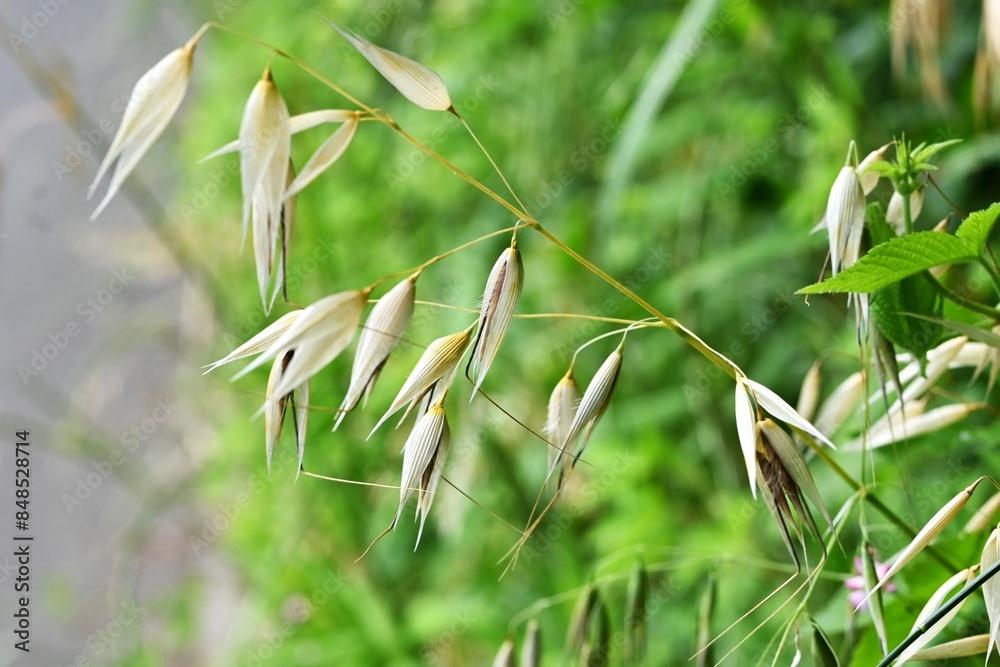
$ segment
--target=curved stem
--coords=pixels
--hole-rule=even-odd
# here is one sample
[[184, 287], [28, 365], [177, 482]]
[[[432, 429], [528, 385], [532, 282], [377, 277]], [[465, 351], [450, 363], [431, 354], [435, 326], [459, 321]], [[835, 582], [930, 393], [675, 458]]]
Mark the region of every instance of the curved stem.
[[991, 280], [995, 292], [1000, 298], [1000, 277], [995, 266], [986, 260], [984, 256], [980, 255], [979, 262], [983, 267]]
[[977, 313], [985, 315], [995, 320], [1000, 320], [1000, 310], [984, 305], [961, 296], [947, 287], [927, 271], [923, 274], [935, 289], [945, 298], [967, 309]]

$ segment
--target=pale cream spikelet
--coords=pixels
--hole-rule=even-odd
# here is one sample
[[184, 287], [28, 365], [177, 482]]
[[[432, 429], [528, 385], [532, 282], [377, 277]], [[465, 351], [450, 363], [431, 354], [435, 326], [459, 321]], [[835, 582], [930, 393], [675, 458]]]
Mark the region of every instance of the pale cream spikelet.
[[239, 134], [241, 181], [243, 201], [242, 232], [245, 240], [247, 227], [252, 226], [259, 286], [265, 311], [269, 310], [266, 292], [270, 279], [282, 216], [285, 189], [288, 184], [290, 141], [289, 114], [268, 67], [253, 90], [245, 108]]
[[878, 171], [870, 168], [875, 164], [884, 161], [884, 156], [888, 149], [893, 143], [888, 143], [877, 149], [871, 152], [861, 161], [856, 169], [864, 195], [867, 196], [877, 185], [881, 175]]
[[334, 427], [335, 431], [348, 411], [354, 410], [363, 395], [366, 401], [383, 367], [410, 324], [414, 309], [416, 274], [398, 283], [375, 304], [361, 332], [354, 361], [349, 388], [343, 400]]
[[444, 409], [442, 396], [428, 411], [417, 420], [403, 448], [403, 465], [400, 488], [400, 499], [397, 513], [392, 523], [393, 529], [397, 525], [405, 504], [414, 491], [418, 491], [418, 504], [417, 515], [421, 518], [421, 531], [443, 468], [443, 460], [447, 453], [450, 431]]
[[211, 364], [207, 367], [206, 374], [220, 366], [241, 359], [263, 353], [285, 334], [293, 325], [305, 310], [301, 309], [287, 313], [222, 359]]
[[[618, 380], [623, 359], [624, 340], [603, 363], [587, 386], [562, 445], [563, 450], [573, 456], [572, 466], [576, 464], [583, 452], [595, 427], [606, 411]], [[582, 433], [582, 441], [574, 456], [571, 452], [571, 447]]]
[[[331, 123], [345, 123], [353, 117], [359, 117], [365, 113], [360, 111], [337, 109], [322, 109], [296, 115], [289, 118], [289, 134], [294, 135], [321, 125]], [[200, 160], [202, 162], [222, 155], [241, 150], [241, 142], [237, 139], [222, 146]]]
[[798, 413], [808, 420], [812, 420], [815, 414], [819, 399], [821, 384], [821, 370], [822, 362], [818, 360], [810, 367], [805, 376], [800, 391], [798, 400], [795, 407]]
[[[956, 589], [974, 579], [975, 568], [965, 568], [949, 578], [933, 593], [918, 615], [910, 632], [916, 632], [951, 596]], [[923, 632], [907, 649], [902, 652], [896, 662], [897, 667], [902, 665], [913, 659], [916, 654], [933, 639], [958, 615], [968, 598], [961, 601], [939, 620]]]
[[360, 322], [370, 290], [354, 290], [339, 293], [323, 298], [304, 309], [280, 335], [272, 338], [268, 336], [271, 341], [255, 360], [233, 378], [237, 379], [266, 362], [292, 349], [295, 353], [274, 389], [274, 396], [281, 397], [295, 389], [328, 364], [346, 348]]
[[[894, 229], [897, 235], [902, 235], [905, 231], [905, 222], [903, 206], [903, 197], [899, 192], [894, 191], [887, 206], [885, 216], [886, 220]], [[921, 212], [924, 198], [924, 187], [919, 187], [910, 194], [910, 211], [911, 223], [914, 222]]]
[[452, 102], [442, 79], [436, 72], [411, 59], [373, 44], [354, 32], [343, 29], [324, 18], [327, 23], [341, 34], [351, 45], [355, 47], [383, 77], [411, 102], [427, 110], [452, 111]]
[[[1000, 582], [994, 577], [989, 579], [983, 584], [982, 589], [986, 605], [989, 622], [989, 634], [990, 640], [986, 661], [987, 665], [993, 648], [1000, 639]], [[980, 572], [986, 573], [1000, 558], [1000, 525], [991, 532], [983, 550], [980, 563]]]
[[864, 224], [865, 204], [865, 197], [857, 171], [851, 162], [851, 152], [849, 148], [847, 161], [841, 169], [831, 189], [828, 200], [825, 218], [829, 239], [831, 272], [835, 277], [841, 269], [852, 265], [857, 261], [860, 251], [860, 242]]
[[292, 197], [308, 185], [341, 157], [348, 147], [358, 129], [360, 113], [354, 113], [325, 141], [309, 159], [297, 177], [289, 185], [284, 195], [285, 198]]
[[748, 378], [740, 379], [751, 391], [759, 407], [774, 417], [790, 426], [795, 430], [805, 434], [836, 449], [831, 440], [768, 387]]
[[510, 246], [502, 253], [495, 263], [489, 275], [483, 297], [476, 338], [471, 356], [466, 368], [466, 375], [475, 383], [470, 401], [474, 399], [493, 361], [512, 318], [523, 287], [524, 279], [523, 266], [515, 235]]
[[431, 400], [448, 389], [453, 381], [460, 361], [470, 342], [471, 328], [437, 339], [429, 344], [399, 391], [389, 408], [372, 430], [372, 434], [391, 416], [404, 406], [409, 405], [400, 422], [404, 420], [414, 406], [424, 399]]
[[551, 440], [548, 449], [548, 469], [550, 475], [566, 453], [562, 448], [566, 442], [581, 396], [571, 367], [557, 384], [552, 393], [548, 404], [547, 417], [543, 432]]
[[869, 594], [869, 596], [877, 590], [911, 560], [931, 543], [957, 515], [969, 500], [976, 488], [985, 478], [981, 477], [942, 506], [895, 559], [891, 566], [881, 578], [878, 583]]
[[759, 438], [759, 429], [756, 410], [753, 401], [752, 394], [742, 377], [736, 382], [735, 397], [735, 419], [739, 441], [749, 479], [752, 496], [756, 500], [758, 475], [756, 458], [757, 442]]
[[155, 65], [141, 77], [133, 88], [120, 125], [107, 153], [101, 163], [94, 181], [88, 192], [88, 199], [93, 196], [97, 186], [113, 163], [118, 160], [105, 197], [91, 216], [92, 221], [100, 214], [119, 189], [126, 178], [166, 128], [183, 100], [189, 83], [196, 40], [192, 40], [184, 46], [174, 50]]

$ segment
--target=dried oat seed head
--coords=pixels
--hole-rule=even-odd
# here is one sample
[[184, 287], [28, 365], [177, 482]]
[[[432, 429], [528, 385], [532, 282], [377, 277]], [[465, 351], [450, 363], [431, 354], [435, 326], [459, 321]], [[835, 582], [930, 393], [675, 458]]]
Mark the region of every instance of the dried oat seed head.
[[373, 308], [361, 332], [352, 370], [350, 385], [347, 393], [340, 407], [340, 411], [334, 426], [335, 431], [345, 415], [355, 408], [363, 395], [366, 400], [388, 358], [410, 324], [414, 308], [416, 276], [412, 276], [399, 283], [379, 300]]
[[[903, 205], [903, 198], [898, 191], [894, 191], [887, 206], [885, 217], [887, 222], [893, 227], [897, 235], [902, 235], [905, 231], [905, 223]], [[910, 196], [910, 207], [911, 223], [915, 221], [921, 212], [924, 196], [924, 188], [918, 187]]]
[[470, 401], [475, 398], [497, 352], [512, 318], [523, 287], [524, 276], [522, 263], [515, 236], [510, 247], [503, 252], [495, 263], [489, 275], [483, 297], [476, 338], [471, 356], [466, 369], [466, 374], [475, 383]]
[[582, 441], [574, 456], [572, 466], [576, 463], [582, 455], [593, 431], [607, 409], [619, 376], [623, 359], [624, 339], [618, 347], [603, 363], [589, 383], [580, 402], [566, 436], [566, 440], [562, 445], [563, 450], [569, 452], [576, 439], [582, 435]]
[[324, 18], [330, 26], [336, 30], [365, 57], [376, 70], [403, 95], [413, 103], [425, 109], [432, 110], [447, 111], [453, 109], [450, 97], [442, 80], [438, 74], [420, 63], [388, 50], [377, 46], [351, 31], [343, 29]]
[[828, 200], [825, 219], [829, 238], [831, 272], [835, 277], [842, 268], [846, 268], [857, 261], [860, 250], [860, 242], [864, 224], [865, 204], [865, 197], [857, 171], [849, 159], [838, 175], [832, 187]]
[[268, 68], [254, 88], [245, 108], [239, 134], [241, 181], [243, 201], [243, 219], [242, 226], [244, 240], [248, 225], [252, 222], [258, 278], [265, 309], [269, 308], [266, 296], [266, 288], [270, 281], [270, 269], [273, 264], [282, 216], [284, 194], [288, 181], [290, 138], [288, 111]]
[[571, 367], [557, 384], [550, 397], [548, 405], [547, 418], [543, 433], [549, 437], [550, 443], [548, 450], [548, 469], [550, 475], [566, 453], [562, 449], [567, 439], [581, 396]]
[[288, 187], [284, 195], [285, 198], [292, 197], [310, 183], [335, 162], [346, 150], [354, 136], [359, 124], [359, 114], [352, 114], [334, 134], [330, 136], [310, 158], [303, 168], [301, 172]]
[[213, 363], [207, 367], [206, 374], [219, 366], [241, 359], [263, 353], [285, 334], [293, 325], [304, 311], [304, 308], [287, 313], [222, 359]]
[[93, 196], [97, 186], [113, 162], [119, 159], [105, 197], [91, 216], [92, 221], [98, 216], [118, 190], [126, 178], [167, 126], [184, 98], [190, 78], [195, 43], [191, 42], [171, 52], [140, 78], [133, 89], [125, 110], [121, 124], [100, 166], [96, 177], [88, 192], [88, 199]]
[[864, 195], [867, 196], [876, 186], [881, 175], [878, 171], [869, 169], [873, 164], [884, 161], [884, 156], [887, 150], [892, 144], [888, 143], [870, 153], [861, 161], [856, 170], [861, 184]]
[[[986, 663], [988, 664], [993, 647], [1000, 641], [1000, 582], [994, 577], [987, 580], [981, 588], [985, 599], [990, 626], [989, 631], [990, 640], [987, 655]], [[1000, 527], [993, 530], [983, 549], [980, 565], [980, 572], [984, 573], [993, 566], [1000, 558]]]
[[761, 435], [773, 449], [777, 456], [792, 479], [804, 495], [821, 513], [828, 525], [832, 526], [832, 522], [816, 485], [806, 463], [804, 456], [790, 436], [771, 419], [765, 418], [758, 423]]
[[[405, 504], [414, 491], [418, 491], [418, 517], [421, 513], [423, 496], [430, 487], [432, 477], [435, 487], [440, 476], [441, 467], [434, 476], [435, 460], [439, 453], [446, 455], [450, 433], [444, 409], [443, 398], [430, 407], [427, 413], [419, 418], [410, 433], [403, 449], [404, 456], [401, 482], [399, 507], [392, 526], [397, 525]], [[428, 510], [430, 506], [430, 498], [425, 503]]]
[[735, 401], [735, 416], [738, 436], [748, 475], [753, 498], [756, 499], [757, 466], [756, 461], [757, 441], [759, 437], [759, 430], [756, 413], [751, 395], [741, 378], [736, 384]]
[[470, 329], [436, 339], [425, 350], [387, 411], [372, 430], [372, 434], [391, 416], [405, 405], [409, 405], [403, 417], [402, 422], [417, 403], [424, 399], [433, 400], [450, 387], [456, 373], [458, 365], [468, 346], [470, 339]]

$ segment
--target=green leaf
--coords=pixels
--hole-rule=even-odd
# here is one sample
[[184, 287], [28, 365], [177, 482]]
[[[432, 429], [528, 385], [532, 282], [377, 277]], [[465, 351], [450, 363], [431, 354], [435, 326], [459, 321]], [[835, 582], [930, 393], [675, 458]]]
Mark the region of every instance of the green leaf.
[[956, 236], [969, 242], [976, 248], [977, 252], [984, 246], [995, 223], [1000, 213], [1000, 203], [995, 203], [987, 209], [970, 214], [956, 232]]
[[[941, 316], [942, 303], [937, 292], [924, 275], [910, 276], [896, 284], [888, 286], [877, 291], [871, 296], [870, 309], [874, 320], [883, 336], [899, 348], [906, 349], [918, 359], [922, 360], [927, 352], [934, 347], [942, 332], [941, 325], [935, 320]], [[918, 319], [908, 313], [924, 316]]]
[[811, 285], [799, 290], [797, 294], [812, 294], [842, 292], [868, 293], [900, 281], [905, 278], [938, 265], [976, 260], [978, 256], [978, 247], [973, 246], [968, 240], [940, 232], [927, 231], [913, 233], [892, 239], [873, 248], [855, 264], [836, 276], [822, 282]]
[[943, 149], [961, 142], [961, 139], [955, 139], [929, 145], [926, 146], [922, 143], [911, 151], [911, 160], [915, 163], [922, 163], [929, 159]]

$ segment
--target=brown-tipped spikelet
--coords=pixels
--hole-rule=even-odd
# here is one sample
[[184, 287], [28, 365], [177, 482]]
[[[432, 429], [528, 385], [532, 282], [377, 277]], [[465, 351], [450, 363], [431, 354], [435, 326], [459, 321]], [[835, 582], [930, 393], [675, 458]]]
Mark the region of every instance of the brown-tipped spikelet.
[[241, 179], [243, 202], [242, 228], [244, 240], [248, 225], [252, 224], [258, 281], [262, 300], [266, 313], [270, 308], [267, 292], [275, 257], [283, 215], [284, 192], [289, 183], [290, 130], [288, 110], [272, 78], [271, 71], [268, 67], [254, 88], [246, 105], [239, 133]]
[[399, 508], [392, 524], [394, 528], [397, 525], [406, 502], [414, 491], [418, 492], [417, 516], [420, 520], [420, 527], [415, 548], [419, 543], [426, 517], [429, 512], [435, 491], [443, 471], [443, 464], [449, 447], [450, 431], [443, 405], [443, 394], [415, 424], [404, 446], [403, 452], [404, 456], [401, 483]]
[[478, 325], [478, 329], [473, 351], [466, 369], [466, 374], [475, 383], [470, 401], [474, 399], [491, 365], [512, 318], [522, 290], [524, 279], [523, 267], [515, 236], [510, 247], [503, 252], [495, 263], [489, 275], [483, 297]]
[[407, 409], [399, 423], [401, 423], [417, 403], [423, 400], [433, 401], [449, 388], [454, 379], [459, 363], [470, 341], [470, 329], [436, 339], [425, 350], [387, 411], [372, 430], [372, 434], [392, 415], [408, 403]]
[[[274, 389], [273, 395], [268, 402], [284, 396], [302, 384], [338, 356], [349, 343], [358, 325], [366, 303], [369, 290], [353, 290], [339, 293], [323, 298], [307, 307], [277, 336], [273, 330], [266, 336], [257, 335], [263, 339], [252, 347], [256, 350], [260, 348], [264, 339], [270, 343], [261, 351], [256, 359], [233, 378], [237, 379], [266, 362], [290, 350], [295, 353]], [[215, 365], [246, 355], [236, 356], [237, 350]], [[251, 347], [249, 342], [242, 347]]]
[[849, 150], [847, 161], [840, 171], [831, 189], [828, 200], [825, 218], [829, 240], [831, 273], [836, 276], [842, 268], [847, 268], [856, 262], [860, 253], [860, 244], [864, 226], [865, 196], [857, 171], [851, 161], [851, 150]]
[[411, 102], [425, 109], [432, 110], [447, 111], [453, 109], [450, 97], [442, 80], [436, 72], [413, 60], [373, 44], [354, 32], [343, 29], [328, 20], [324, 19], [367, 59], [383, 77]]
[[580, 392], [571, 367], [557, 384], [550, 397], [548, 405], [547, 418], [543, 431], [550, 439], [550, 445], [548, 449], [548, 469], [550, 474], [566, 452], [563, 450], [581, 397]]
[[105, 197], [91, 216], [94, 220], [107, 205], [139, 161], [165, 129], [183, 100], [188, 86], [196, 42], [193, 40], [184, 46], [174, 50], [155, 65], [140, 78], [133, 89], [125, 109], [121, 124], [99, 168], [95, 179], [88, 192], [88, 200], [113, 162], [119, 159]]
[[355, 408], [363, 395], [366, 400], [388, 358], [408, 327], [413, 314], [414, 307], [416, 275], [399, 283], [376, 303], [361, 332], [354, 361], [349, 389], [340, 407], [340, 412], [334, 426], [335, 431], [347, 413]]
[[[587, 386], [562, 445], [562, 450], [569, 452], [573, 459], [571, 466], [575, 464], [582, 455], [594, 429], [606, 411], [618, 380], [623, 359], [624, 339], [616, 349], [603, 363]], [[574, 456], [571, 449], [576, 440], [582, 433], [582, 440]]]
[[274, 446], [280, 436], [289, 404], [292, 404], [297, 445], [299, 470], [302, 466], [308, 411], [309, 384], [308, 380], [291, 392], [283, 396], [275, 396], [275, 390], [295, 352], [290, 350], [279, 356], [273, 364], [266, 391], [265, 413], [265, 436], [267, 471], [270, 476], [272, 458]]

